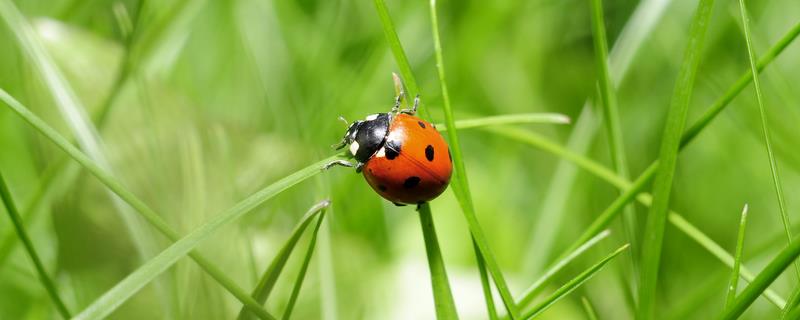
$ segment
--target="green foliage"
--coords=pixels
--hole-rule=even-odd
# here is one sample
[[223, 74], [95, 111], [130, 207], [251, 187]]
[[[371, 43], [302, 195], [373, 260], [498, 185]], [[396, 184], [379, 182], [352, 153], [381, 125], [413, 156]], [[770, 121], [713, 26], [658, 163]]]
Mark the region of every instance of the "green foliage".
[[[645, 267], [642, 300], [666, 319], [706, 319], [723, 311], [722, 318], [760, 319], [797, 317], [800, 288], [789, 266], [797, 257], [797, 241], [780, 251], [799, 229], [789, 225], [800, 171], [798, 140], [800, 64], [795, 39], [800, 33], [800, 12], [794, 0], [745, 1], [715, 2], [703, 48], [691, 51], [695, 67], [680, 58], [687, 44], [699, 39], [691, 27], [697, 4], [708, 9], [710, 1], [520, 1], [480, 2], [375, 0], [371, 2], [239, 0], [235, 1], [34, 1], [0, 0], [0, 115], [0, 169], [7, 183], [0, 209], [13, 223], [0, 224], [0, 319], [44, 319], [68, 317], [67, 307], [81, 318], [146, 319], [232, 318], [239, 312], [268, 319], [464, 318], [621, 319], [634, 318], [640, 267]], [[401, 74], [409, 98], [421, 93], [420, 117], [435, 123], [451, 145], [455, 171], [450, 191], [421, 208], [395, 207], [374, 194], [361, 175], [343, 167], [320, 171], [323, 165], [346, 154], [329, 149], [345, 131], [337, 116], [352, 120], [389, 109], [394, 100], [391, 73]], [[664, 125], [673, 108], [686, 111], [687, 128]], [[311, 202], [324, 197], [333, 200], [324, 212], [301, 216]], [[624, 243], [630, 243], [630, 256], [605, 255]], [[746, 227], [739, 214], [741, 203], [750, 204]], [[653, 241], [642, 241], [664, 231], [658, 251]], [[638, 266], [641, 253], [651, 262]], [[646, 220], [658, 221], [644, 232]], [[696, 68], [696, 82], [686, 81]]]

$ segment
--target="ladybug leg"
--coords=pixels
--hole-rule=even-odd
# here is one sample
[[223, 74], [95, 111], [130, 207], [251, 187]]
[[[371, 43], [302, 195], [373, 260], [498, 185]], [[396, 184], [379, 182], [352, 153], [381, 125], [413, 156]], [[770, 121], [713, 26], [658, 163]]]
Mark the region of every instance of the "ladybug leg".
[[396, 113], [400, 112], [400, 107], [404, 98], [405, 94], [404, 90], [401, 90], [399, 95], [395, 97], [395, 103], [391, 110], [391, 113]]
[[356, 173], [361, 173], [362, 169], [363, 169], [364, 163], [358, 162], [355, 166]]
[[400, 112], [405, 114], [414, 115], [417, 111], [420, 101], [420, 97], [418, 93], [415, 97], [413, 105], [411, 109], [406, 109], [400, 110]]
[[332, 167], [335, 166], [352, 167], [357, 166], [346, 160], [335, 160], [328, 163], [323, 166], [323, 170], [328, 170]]
[[398, 202], [392, 202], [395, 206], [400, 207], [406, 206], [406, 204], [396, 203]]

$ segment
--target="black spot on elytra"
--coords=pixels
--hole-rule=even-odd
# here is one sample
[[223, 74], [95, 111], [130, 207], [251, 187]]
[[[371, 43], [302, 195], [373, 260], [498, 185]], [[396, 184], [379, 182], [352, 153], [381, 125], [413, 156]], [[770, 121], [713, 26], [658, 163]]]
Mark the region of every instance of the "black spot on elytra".
[[425, 124], [421, 121], [418, 121], [419, 126], [423, 129], [427, 128], [426, 127]]
[[384, 193], [387, 189], [387, 187], [383, 185], [378, 185], [378, 189], [381, 191], [384, 191]]
[[415, 176], [411, 176], [405, 180], [403, 184], [404, 188], [413, 188], [417, 186], [420, 182], [421, 180], [419, 177]]
[[401, 147], [402, 147], [400, 142], [393, 140], [391, 140], [386, 142], [385, 147], [385, 154], [387, 159], [389, 160], [393, 160], [399, 155], [401, 151]]
[[425, 149], [425, 155], [427, 160], [429, 161], [433, 161], [434, 157], [434, 147], [433, 149], [432, 145], [428, 145]]

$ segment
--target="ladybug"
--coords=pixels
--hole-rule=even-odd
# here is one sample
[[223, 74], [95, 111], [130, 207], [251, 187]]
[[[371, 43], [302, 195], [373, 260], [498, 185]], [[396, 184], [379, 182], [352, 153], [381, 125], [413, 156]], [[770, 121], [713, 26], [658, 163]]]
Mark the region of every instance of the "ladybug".
[[362, 173], [370, 186], [381, 196], [398, 206], [410, 204], [422, 204], [439, 196], [448, 186], [452, 171], [452, 159], [448, 145], [433, 124], [415, 116], [420, 96], [416, 97], [412, 109], [400, 109], [403, 92], [395, 100], [395, 104], [390, 113], [381, 113], [369, 115], [365, 119], [352, 122], [338, 145], [333, 145], [337, 150], [349, 146], [349, 151], [356, 164], [343, 160], [334, 161], [326, 165], [326, 169], [336, 165], [355, 167], [356, 173]]

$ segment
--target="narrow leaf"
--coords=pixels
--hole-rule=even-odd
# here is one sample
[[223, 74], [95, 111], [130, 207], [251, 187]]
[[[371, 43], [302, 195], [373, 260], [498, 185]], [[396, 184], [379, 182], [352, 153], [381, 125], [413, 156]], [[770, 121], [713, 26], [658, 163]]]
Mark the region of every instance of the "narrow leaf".
[[[653, 177], [659, 164], [657, 159], [633, 182], [633, 186], [616, 199], [612, 204], [597, 217], [583, 233], [565, 252], [569, 252], [582, 243], [607, 227], [625, 205], [635, 198], [635, 194], [641, 193]], [[730, 103], [749, 83], [752, 79], [751, 71], [745, 71], [735, 83], [702, 114], [684, 133], [681, 140], [680, 148], [682, 149], [686, 146], [723, 110], [727, 107]], [[758, 68], [760, 72], [772, 62], [781, 53], [785, 50], [800, 33], [800, 22], [798, 22], [779, 40], [768, 51], [759, 61]]]
[[582, 297], [582, 304], [587, 314], [587, 317], [591, 320], [598, 320], [598, 317], [595, 310], [591, 303], [586, 297]]
[[[301, 236], [311, 221], [327, 208], [330, 204], [330, 200], [325, 200], [311, 207], [298, 224], [293, 230], [289, 238], [283, 245], [260, 279], [258, 284], [251, 295], [257, 302], [263, 305], [271, 293], [283, 269]], [[240, 311], [238, 319], [249, 319], [252, 315], [244, 306]]]
[[317, 219], [317, 223], [314, 229], [306, 251], [306, 253], [299, 272], [297, 276], [288, 302], [283, 315], [281, 319], [288, 320], [291, 316], [292, 311], [297, 300], [305, 278], [314, 250], [317, 240], [317, 236], [325, 216], [325, 212], [323, 210]]
[[18, 236], [22, 242], [28, 255], [32, 261], [42, 284], [55, 305], [57, 310], [64, 319], [69, 319], [71, 315], [63, 301], [60, 297], [53, 281], [49, 276], [23, 224], [22, 218], [20, 216], [9, 189], [1, 172], [0, 174], [0, 195], [10, 219]]
[[557, 261], [535, 282], [522, 294], [522, 297], [517, 304], [518, 306], [523, 307], [527, 306], [536, 296], [539, 293], [553, 280], [557, 273], [561, 271], [564, 267], [598, 243], [609, 236], [611, 232], [609, 230], [605, 230], [583, 244], [564, 258]]
[[550, 307], [590, 279], [601, 270], [602, 270], [605, 265], [627, 249], [628, 249], [629, 245], [625, 244], [594, 265], [587, 269], [558, 289], [550, 296], [536, 306], [524, 315], [522, 319], [530, 319], [535, 317], [545, 311]]
[[[505, 279], [491, 250], [476, 216], [472, 200], [458, 136], [456, 130], [448, 130], [447, 134], [453, 159], [454, 175], [452, 186], [466, 219], [473, 238], [479, 249], [478, 254], [484, 259], [508, 313], [511, 319], [519, 318], [519, 313], [511, 295]], [[436, 63], [443, 100], [443, 109], [447, 126], [455, 129], [455, 123], [445, 76], [443, 53], [439, 33], [436, 0], [430, 0], [430, 15]]]
[[743, 291], [739, 295], [730, 306], [721, 314], [720, 319], [737, 319], [774, 280], [794, 261], [800, 256], [800, 239], [796, 239], [785, 248], [772, 260], [767, 265]]
[[446, 319], [459, 319], [456, 310], [439, 244], [429, 204], [426, 203], [419, 206], [418, 212], [425, 242], [426, 251], [431, 277], [437, 319], [441, 320]]
[[734, 300], [736, 295], [738, 283], [740, 276], [740, 269], [744, 239], [745, 230], [748, 211], [748, 205], [745, 204], [741, 214], [740, 222], [738, 232], [737, 241], [734, 258], [734, 263], [728, 288], [725, 305], [726, 309]]
[[[576, 165], [590, 173], [623, 190], [628, 190], [624, 192], [634, 197], [641, 203], [647, 206], [651, 206], [652, 198], [648, 193], [636, 194], [629, 191], [635, 187], [631, 182], [616, 176], [614, 172], [584, 156], [573, 152], [540, 135], [532, 132], [510, 127], [499, 127], [497, 128], [485, 128], [486, 131], [542, 149]], [[729, 268], [733, 267], [734, 257], [708, 236], [677, 213], [671, 211], [668, 216], [668, 221], [691, 239], [705, 249]], [[766, 290], [764, 294], [767, 299], [779, 308], [783, 308], [785, 300], [771, 290]], [[740, 273], [743, 279], [751, 282], [755, 275], [744, 266], [741, 266]], [[577, 247], [567, 253], [572, 253], [584, 243], [580, 243]], [[558, 259], [563, 260], [567, 254]]]
[[[10, 108], [38, 131], [50, 140], [93, 175], [101, 182], [144, 217], [147, 221], [172, 241], [177, 241], [180, 235], [173, 229], [153, 210], [131, 192], [122, 186], [120, 182], [74, 146], [38, 117], [31, 112], [5, 91], [0, 88], [0, 99]], [[262, 318], [273, 318], [244, 291], [240, 288], [223, 272], [198, 253], [192, 253], [190, 257], [207, 273], [250, 309], [257, 313]], [[309, 177], [302, 177], [290, 184], [286, 188]], [[320, 166], [328, 161], [335, 159], [337, 157], [331, 157], [320, 162]], [[285, 180], [280, 180], [277, 184]]]
[[691, 26], [690, 37], [669, 109], [662, 139], [659, 155], [659, 165], [653, 186], [653, 203], [647, 218], [642, 247], [641, 267], [638, 300], [637, 319], [652, 319], [655, 311], [656, 289], [664, 233], [673, 181], [681, 139], [684, 128], [695, 78], [700, 59], [706, 32], [708, 28], [714, 1], [710, 0], [700, 0]]
[[[476, 262], [478, 267], [480, 278], [481, 284], [486, 305], [488, 318], [491, 320], [495, 320], [499, 318], [498, 317], [495, 304], [494, 299], [492, 292], [491, 285], [483, 257], [479, 254], [476, 254]], [[475, 252], [479, 252], [479, 249], [473, 238], [472, 241], [473, 245], [473, 249]]]

